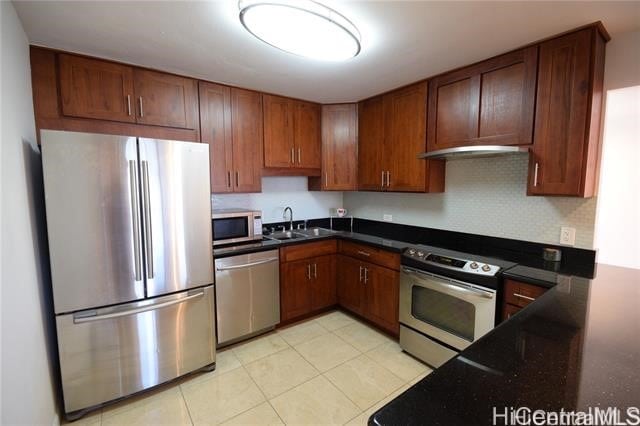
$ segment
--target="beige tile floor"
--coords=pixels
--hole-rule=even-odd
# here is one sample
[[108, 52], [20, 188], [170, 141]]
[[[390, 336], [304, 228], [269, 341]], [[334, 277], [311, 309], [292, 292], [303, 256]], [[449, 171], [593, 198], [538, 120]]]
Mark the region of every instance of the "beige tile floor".
[[428, 367], [403, 352], [395, 341], [338, 310], [250, 340], [218, 352], [215, 372], [198, 374], [141, 396], [106, 408], [72, 424], [77, 426], [92, 425], [212, 425], [216, 424], [257, 425], [337, 424], [364, 425], [371, 414], [432, 371]]

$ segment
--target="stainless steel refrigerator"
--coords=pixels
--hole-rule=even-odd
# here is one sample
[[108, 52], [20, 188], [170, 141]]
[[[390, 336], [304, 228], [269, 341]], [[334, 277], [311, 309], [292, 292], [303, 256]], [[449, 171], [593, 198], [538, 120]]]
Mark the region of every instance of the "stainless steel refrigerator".
[[129, 137], [43, 130], [41, 134], [43, 170], [54, 306], [65, 412], [70, 419], [82, 413], [85, 409], [141, 391], [198, 369], [214, 367], [216, 345], [208, 146], [205, 144]]

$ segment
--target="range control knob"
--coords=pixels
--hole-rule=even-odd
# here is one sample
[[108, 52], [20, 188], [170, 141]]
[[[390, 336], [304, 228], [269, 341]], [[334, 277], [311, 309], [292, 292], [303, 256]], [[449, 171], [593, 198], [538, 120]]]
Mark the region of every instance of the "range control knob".
[[415, 249], [409, 249], [408, 252], [408, 254], [412, 256], [415, 255], [416, 251]]
[[474, 262], [473, 262], [470, 264], [470, 268], [473, 269], [477, 269], [479, 267], [478, 263]]
[[421, 258], [424, 257], [425, 253], [421, 251], [418, 251], [417, 254], [417, 256]]
[[488, 272], [492, 269], [491, 268], [490, 266], [485, 264], [481, 267], [482, 271]]

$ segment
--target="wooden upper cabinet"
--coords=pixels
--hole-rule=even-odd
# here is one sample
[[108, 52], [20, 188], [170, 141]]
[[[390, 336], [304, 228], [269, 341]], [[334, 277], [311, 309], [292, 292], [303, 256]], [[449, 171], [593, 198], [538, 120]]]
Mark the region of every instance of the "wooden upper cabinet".
[[606, 37], [595, 26], [586, 29], [544, 42], [540, 46], [540, 50], [534, 145], [530, 159], [528, 195], [557, 195], [589, 197], [596, 194], [600, 152], [600, 122]]
[[233, 161], [231, 117], [231, 91], [229, 87], [211, 83], [199, 82], [199, 88], [201, 127], [201, 142], [209, 144], [211, 191], [215, 193], [233, 192], [232, 179]]
[[396, 91], [392, 92], [385, 96], [385, 157], [388, 172], [387, 179], [387, 190], [393, 191], [418, 192], [424, 192], [426, 183], [425, 176], [426, 169], [425, 164], [426, 160], [417, 158], [418, 154], [425, 152], [426, 148], [426, 115], [427, 83], [421, 83]]
[[309, 189], [316, 190], [331, 190], [344, 191], [357, 190], [358, 125], [357, 120], [357, 104], [337, 104], [333, 105], [323, 105], [321, 114], [322, 168], [321, 177], [309, 177]]
[[383, 95], [360, 102], [359, 129], [358, 164], [359, 182], [358, 186], [360, 190], [413, 192], [442, 192], [444, 188], [444, 175], [445, 169], [443, 160], [428, 160], [418, 159], [418, 155], [426, 151], [426, 119], [427, 83], [421, 82]]
[[291, 99], [270, 95], [263, 95], [264, 127], [264, 166], [275, 168], [286, 168], [295, 166], [294, 131], [293, 124]]
[[316, 104], [273, 95], [263, 95], [264, 123], [264, 167], [275, 169], [319, 169], [321, 165], [320, 117], [320, 106]]
[[202, 142], [210, 145], [211, 189], [213, 193], [238, 192], [259, 192], [261, 187], [262, 113], [261, 94], [259, 93], [201, 81], [199, 89], [200, 95], [201, 132]]
[[537, 61], [537, 46], [532, 46], [487, 60], [477, 64], [435, 77], [429, 81], [429, 108], [427, 138], [428, 151], [432, 151], [459, 146], [478, 145], [528, 145], [532, 143], [535, 100]]
[[234, 192], [261, 192], [263, 139], [263, 109], [261, 93], [244, 89], [232, 88], [231, 93], [232, 120], [233, 158], [233, 171], [232, 176]]
[[358, 190], [379, 191], [383, 190], [384, 184], [384, 167], [383, 163], [385, 151], [384, 138], [384, 105], [382, 96], [371, 98], [359, 103], [358, 122]]
[[134, 83], [137, 113], [137, 122], [142, 124], [191, 129], [195, 129], [199, 126], [198, 117], [198, 89], [196, 80], [169, 74], [135, 68], [134, 73]]
[[60, 54], [59, 59], [62, 114], [66, 116], [126, 122], [132, 123], [136, 121], [133, 102], [134, 98], [133, 68], [115, 63], [64, 54]]
[[296, 167], [303, 168], [321, 168], [321, 153], [320, 105], [314, 103], [299, 101], [293, 101], [294, 144], [296, 152]]

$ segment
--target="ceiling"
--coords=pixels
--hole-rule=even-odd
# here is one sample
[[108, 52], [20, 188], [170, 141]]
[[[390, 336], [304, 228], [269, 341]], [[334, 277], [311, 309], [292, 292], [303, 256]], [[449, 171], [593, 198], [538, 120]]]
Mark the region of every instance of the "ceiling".
[[238, 86], [325, 103], [356, 101], [437, 74], [600, 19], [612, 36], [640, 28], [640, 2], [556, 2], [498, 2], [354, 1], [322, 0], [326, 4], [347, 16], [359, 29], [362, 35], [362, 51], [356, 58], [343, 62], [321, 62], [292, 55], [266, 45], [245, 31], [238, 20], [237, 0], [188, 2], [94, 1], [13, 1], [31, 43], [102, 57]]

